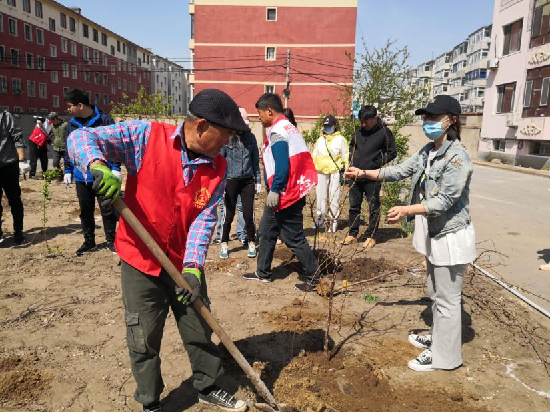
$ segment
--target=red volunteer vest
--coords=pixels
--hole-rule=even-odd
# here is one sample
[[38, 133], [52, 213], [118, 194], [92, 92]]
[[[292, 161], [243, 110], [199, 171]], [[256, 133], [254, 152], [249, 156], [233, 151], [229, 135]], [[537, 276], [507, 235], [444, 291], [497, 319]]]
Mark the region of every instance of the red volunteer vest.
[[[200, 164], [191, 181], [186, 187], [183, 182], [183, 171], [181, 159], [181, 142], [179, 138], [170, 139], [176, 129], [176, 125], [152, 122], [150, 134], [140, 169], [136, 175], [128, 175], [124, 197], [124, 201], [178, 269], [182, 269], [187, 237], [190, 226], [207, 204], [212, 194], [224, 177], [226, 166], [226, 160], [219, 154], [214, 160], [215, 168], [208, 164]], [[151, 276], [159, 276], [162, 268], [160, 264], [124, 219], [120, 219], [115, 242], [117, 252], [120, 258], [136, 269]]]

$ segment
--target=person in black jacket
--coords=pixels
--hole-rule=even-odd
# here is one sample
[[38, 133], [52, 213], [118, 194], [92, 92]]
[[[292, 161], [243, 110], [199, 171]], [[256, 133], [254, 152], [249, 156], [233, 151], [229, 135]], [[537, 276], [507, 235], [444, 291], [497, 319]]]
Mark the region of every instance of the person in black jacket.
[[[377, 109], [370, 105], [364, 105], [359, 112], [359, 119], [362, 125], [357, 130], [349, 145], [350, 165], [364, 170], [377, 169], [396, 158], [397, 154], [395, 140], [392, 133], [377, 115]], [[357, 179], [351, 186], [349, 194], [349, 233], [342, 243], [348, 245], [356, 241], [359, 233], [361, 207], [364, 195], [369, 203], [369, 223], [366, 233], [367, 240], [362, 244], [365, 248], [369, 249], [376, 245], [374, 237], [379, 225], [380, 209], [380, 196], [381, 182], [364, 179]]]
[[[2, 214], [2, 197], [5, 192], [11, 211], [13, 217], [14, 241], [16, 245], [21, 245], [25, 240], [23, 229], [24, 208], [21, 198], [21, 191], [19, 181], [19, 175], [24, 174], [29, 171], [30, 167], [25, 161], [25, 146], [23, 142], [21, 129], [16, 125], [13, 115], [5, 110], [0, 110], [0, 217]], [[0, 244], [4, 239], [0, 222]]]

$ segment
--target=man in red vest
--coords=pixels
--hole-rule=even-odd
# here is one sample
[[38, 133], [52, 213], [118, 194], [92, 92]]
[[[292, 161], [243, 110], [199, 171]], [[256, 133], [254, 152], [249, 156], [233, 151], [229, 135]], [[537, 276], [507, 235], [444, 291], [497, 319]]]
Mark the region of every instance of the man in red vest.
[[232, 134], [249, 130], [241, 116], [237, 104], [225, 93], [216, 89], [206, 89], [197, 94], [190, 104], [186, 121], [179, 127], [162, 123], [137, 120], [104, 127], [79, 129], [68, 136], [67, 147], [71, 159], [84, 172], [89, 168], [94, 178], [93, 188], [99, 194], [101, 202], [110, 203], [120, 194], [120, 182], [107, 166], [106, 160], [125, 163], [128, 173], [124, 201], [176, 266], [191, 287], [190, 291], [179, 289], [132, 229], [121, 219], [116, 236], [116, 249], [122, 261], [122, 295], [124, 303], [127, 341], [133, 374], [137, 384], [135, 398], [147, 412], [161, 412], [160, 397], [164, 387], [161, 375], [159, 354], [165, 320], [171, 308], [191, 364], [195, 381], [193, 385], [199, 392], [199, 402], [215, 406], [227, 411], [246, 411], [246, 404], [217, 386], [215, 381], [222, 373], [220, 354], [211, 340], [212, 331], [190, 304], [199, 298], [209, 305], [203, 267], [217, 218], [216, 208], [224, 193], [226, 182], [226, 161], [219, 153]]

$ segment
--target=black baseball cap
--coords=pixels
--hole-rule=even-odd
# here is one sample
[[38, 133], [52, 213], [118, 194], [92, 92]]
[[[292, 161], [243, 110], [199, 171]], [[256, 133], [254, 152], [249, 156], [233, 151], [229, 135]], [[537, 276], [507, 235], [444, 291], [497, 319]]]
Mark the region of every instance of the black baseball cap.
[[225, 128], [240, 132], [245, 132], [250, 130], [244, 121], [236, 103], [228, 94], [218, 89], [206, 89], [199, 92], [190, 103], [189, 110], [195, 116], [206, 120], [211, 123]]
[[335, 116], [334, 116], [330, 114], [324, 117], [323, 124], [325, 126], [336, 126], [337, 121], [336, 120]]
[[57, 112], [51, 112], [50, 114], [49, 112], [48, 118], [49, 120], [60, 119], [60, 118]]
[[434, 101], [430, 103], [424, 108], [416, 110], [415, 113], [417, 115], [424, 115], [431, 114], [440, 115], [449, 113], [455, 115], [461, 115], [461, 107], [459, 102], [454, 98], [448, 95], [439, 95], [435, 97]]

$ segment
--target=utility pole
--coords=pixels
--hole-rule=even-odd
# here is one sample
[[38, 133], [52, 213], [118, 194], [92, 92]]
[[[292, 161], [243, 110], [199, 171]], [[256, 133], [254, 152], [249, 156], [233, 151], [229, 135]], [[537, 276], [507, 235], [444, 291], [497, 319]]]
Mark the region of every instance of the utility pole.
[[290, 97], [290, 81], [291, 83], [290, 74], [290, 63], [291, 59], [290, 54], [290, 49], [287, 49], [286, 58], [286, 86], [284, 90], [283, 91], [283, 95], [285, 100], [284, 103], [285, 108], [288, 108], [288, 100]]

